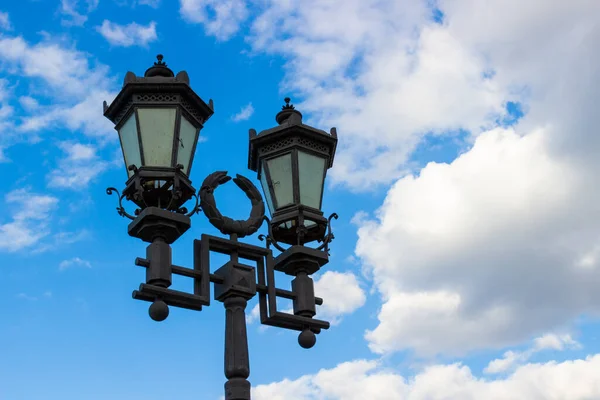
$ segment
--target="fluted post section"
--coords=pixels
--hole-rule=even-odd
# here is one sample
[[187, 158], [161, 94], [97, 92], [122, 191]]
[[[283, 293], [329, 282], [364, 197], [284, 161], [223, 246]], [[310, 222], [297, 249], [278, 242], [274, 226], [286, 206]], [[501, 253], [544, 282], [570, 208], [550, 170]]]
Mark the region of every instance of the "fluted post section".
[[225, 375], [228, 380], [225, 384], [225, 400], [251, 400], [250, 382], [247, 379], [250, 373], [245, 311], [247, 300], [239, 296], [232, 296], [224, 300], [224, 304], [226, 311], [225, 340]]

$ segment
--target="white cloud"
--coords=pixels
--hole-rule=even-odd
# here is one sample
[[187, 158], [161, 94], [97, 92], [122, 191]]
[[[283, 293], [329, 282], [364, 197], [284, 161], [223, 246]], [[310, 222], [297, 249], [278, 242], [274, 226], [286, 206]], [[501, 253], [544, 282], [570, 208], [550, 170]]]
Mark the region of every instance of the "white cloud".
[[72, 142], [63, 142], [58, 145], [66, 155], [63, 159], [61, 159], [57, 168], [49, 172], [47, 176], [49, 187], [62, 188], [77, 190], [85, 189], [95, 178], [113, 165], [109, 162], [102, 160], [97, 156], [95, 146]]
[[22, 299], [28, 301], [37, 301], [38, 299], [37, 297], [28, 295], [25, 293], [19, 293], [17, 296], [17, 298]]
[[286, 59], [286, 76], [282, 83], [282, 90], [299, 93], [306, 100], [296, 107], [311, 116], [309, 121], [318, 127], [336, 126], [340, 135], [336, 164], [330, 175], [334, 182], [346, 184], [355, 190], [369, 189], [377, 184], [386, 183], [405, 174], [407, 159], [425, 134], [441, 135], [462, 128], [478, 133], [481, 127], [489, 125], [504, 112], [504, 103], [512, 97], [507, 89], [482, 76], [487, 67], [485, 58], [465, 46], [443, 26], [432, 24], [426, 1], [381, 1], [377, 0], [327, 1], [309, 0], [304, 2], [265, 1], [265, 11], [253, 21], [250, 42], [255, 50], [283, 55]]
[[146, 47], [150, 43], [157, 40], [156, 26], [156, 22], [152, 21], [146, 26], [132, 22], [126, 25], [122, 25], [106, 20], [104, 20], [101, 26], [97, 27], [96, 29], [111, 45], [125, 47], [137, 46]]
[[28, 111], [31, 111], [36, 109], [40, 106], [38, 100], [30, 96], [22, 96], [20, 97], [19, 98], [19, 102], [24, 109]]
[[561, 351], [567, 348], [574, 349], [582, 348], [580, 344], [571, 338], [571, 336], [567, 334], [561, 335], [551, 334], [547, 334], [538, 338], [534, 339], [534, 345], [530, 348], [522, 352], [510, 351], [505, 352], [502, 358], [493, 360], [484, 368], [484, 372], [490, 374], [495, 374], [509, 371], [518, 365], [526, 362], [536, 353], [546, 350], [557, 350]]
[[365, 304], [366, 296], [362, 288], [360, 287], [356, 277], [352, 272], [346, 272], [326, 271], [315, 280], [315, 295], [324, 299], [323, 305], [317, 307], [317, 318], [329, 320], [334, 325], [338, 324], [343, 316], [351, 313]]
[[574, 348], [576, 349], [581, 348], [581, 345], [576, 341], [568, 334], [559, 335], [553, 334], [547, 334], [534, 340], [535, 345], [534, 348], [536, 351], [547, 350], [565, 350], [565, 348]]
[[99, 0], [86, 0], [85, 2], [78, 0], [61, 0], [61, 13], [67, 18], [62, 20], [63, 25], [70, 26], [83, 26], [88, 18], [88, 14], [95, 10], [98, 6]]
[[59, 271], [63, 271], [70, 268], [77, 267], [91, 268], [92, 267], [90, 262], [82, 259], [78, 257], [74, 257], [74, 258], [66, 260], [63, 260], [59, 265]]
[[258, 302], [252, 309], [249, 313], [246, 313], [246, 322], [247, 324], [251, 324], [255, 322], [255, 321], [259, 321], [260, 317], [260, 310]]
[[[3, 60], [2, 66], [10, 77], [31, 79], [34, 84], [30, 86], [31, 93], [27, 93], [23, 104], [30, 107], [29, 114], [24, 115], [19, 123], [13, 121], [14, 125], [13, 134], [2, 140], [12, 143], [9, 139], [19, 137], [15, 132], [33, 134], [52, 127], [65, 127], [73, 131], [81, 130], [84, 134], [106, 140], [116, 140], [112, 125], [98, 110], [104, 100], [110, 101], [117, 94], [112, 89], [115, 81], [108, 75], [108, 67], [90, 61], [87, 54], [53, 41], [45, 41], [35, 44], [29, 44], [21, 36], [13, 37], [0, 37], [0, 56]], [[40, 106], [38, 99], [46, 96], [49, 106]]]
[[450, 399], [471, 400], [520, 400], [541, 399], [586, 400], [600, 398], [600, 387], [598, 383], [597, 372], [600, 368], [600, 355], [594, 355], [582, 360], [567, 361], [560, 363], [530, 364], [520, 367], [512, 374], [504, 379], [486, 380], [475, 377], [468, 367], [458, 364], [429, 366], [413, 377], [408, 379], [394, 372], [383, 368], [375, 361], [357, 360], [340, 364], [333, 369], [323, 369], [313, 375], [306, 375], [294, 380], [286, 380], [266, 385], [259, 385], [253, 388], [253, 399], [260, 400], [360, 400], [364, 399], [377, 400], [446, 400]]
[[217, 0], [180, 0], [180, 13], [183, 19], [191, 23], [203, 24], [206, 34], [214, 36], [219, 40], [226, 40], [233, 36], [239, 29], [241, 23], [245, 21], [248, 16], [248, 11], [245, 0], [229, 0], [225, 1]]
[[35, 194], [26, 188], [11, 191], [5, 195], [5, 201], [9, 209], [14, 208], [11, 217], [12, 221], [4, 223], [0, 225], [0, 249], [6, 251], [12, 252], [31, 247], [50, 234], [49, 224], [53, 211], [57, 208], [58, 199], [52, 196]]
[[6, 12], [4, 12], [0, 11], [0, 30], [5, 30], [7, 31], [12, 29], [11, 22], [10, 24], [9, 14]]
[[371, 349], [381, 353], [410, 348], [422, 353], [461, 352], [484, 347], [502, 347], [520, 342], [533, 334], [551, 330], [571, 320], [582, 312], [599, 312], [600, 296], [596, 289], [600, 282], [597, 267], [581, 269], [575, 263], [587, 249], [597, 245], [600, 229], [596, 222], [600, 217], [593, 207], [600, 193], [590, 189], [594, 173], [582, 171], [566, 160], [553, 157], [548, 140], [549, 132], [542, 129], [520, 137], [514, 130], [495, 129], [479, 136], [472, 149], [450, 164], [429, 164], [417, 177], [409, 176], [398, 181], [390, 190], [383, 205], [376, 213], [376, 220], [362, 220], [356, 251], [373, 277], [384, 301], [379, 317], [379, 325], [366, 333]]
[[242, 107], [240, 111], [236, 114], [232, 116], [232, 120], [235, 122], [244, 121], [248, 120], [253, 114], [254, 112], [254, 108], [252, 105], [252, 103], [248, 103], [248, 104]]

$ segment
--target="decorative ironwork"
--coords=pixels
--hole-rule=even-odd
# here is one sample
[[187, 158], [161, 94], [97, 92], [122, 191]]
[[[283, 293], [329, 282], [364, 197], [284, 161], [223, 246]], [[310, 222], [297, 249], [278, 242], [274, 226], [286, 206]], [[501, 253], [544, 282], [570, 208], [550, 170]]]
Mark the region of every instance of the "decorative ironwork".
[[[122, 205], [122, 199], [127, 196], [120, 194], [119, 190], [113, 187], [110, 187], [106, 189], [106, 193], [109, 195], [116, 193], [118, 197], [118, 207], [115, 208], [120, 216], [125, 217], [131, 220], [135, 220], [135, 217], [125, 211], [124, 207]], [[140, 209], [136, 209], [135, 212], [136, 216], [138, 213], [139, 215]]]
[[[274, 239], [272, 231], [272, 226], [271, 222], [268, 217], [265, 216], [264, 219], [267, 223], [268, 229], [268, 235], [260, 234], [257, 238], [261, 241], [265, 241], [267, 250], [272, 246], [281, 252], [285, 252], [287, 250], [283, 247]], [[327, 233], [323, 240], [318, 240], [318, 242], [322, 244], [315, 248], [317, 250], [321, 250], [329, 254], [329, 245], [335, 237], [332, 231], [331, 224], [331, 219], [338, 219], [339, 217], [337, 213], [332, 213], [327, 220]], [[298, 233], [296, 234], [300, 235], [304, 234], [306, 227], [303, 225], [297, 228]]]
[[136, 101], [143, 102], [178, 102], [178, 96], [174, 94], [162, 93], [143, 93], [145, 94], [140, 94], [136, 96]]
[[201, 207], [209, 222], [219, 230], [222, 234], [234, 234], [241, 238], [255, 233], [260, 227], [265, 216], [265, 207], [260, 193], [254, 184], [248, 179], [238, 174], [233, 180], [238, 187], [243, 190], [246, 195], [250, 200], [252, 205], [250, 216], [247, 220], [243, 221], [231, 219], [222, 215], [217, 208], [213, 193], [218, 186], [233, 179], [227, 175], [227, 171], [218, 171], [209, 175], [204, 181], [200, 190]]

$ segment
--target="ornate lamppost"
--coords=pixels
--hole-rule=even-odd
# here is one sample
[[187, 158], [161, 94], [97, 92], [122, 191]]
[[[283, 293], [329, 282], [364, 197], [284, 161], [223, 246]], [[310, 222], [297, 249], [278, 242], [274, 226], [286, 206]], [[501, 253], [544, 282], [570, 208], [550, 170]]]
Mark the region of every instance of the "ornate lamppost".
[[[114, 123], [119, 135], [128, 176], [122, 195], [116, 188], [108, 188], [106, 193], [119, 195], [118, 214], [132, 220], [128, 228], [129, 235], [148, 243], [146, 257], [136, 259], [134, 264], [146, 268], [146, 282], [133, 292], [133, 298], [150, 302], [149, 316], [157, 322], [167, 318], [170, 306], [200, 311], [202, 307], [210, 305], [210, 282], [214, 283], [214, 298], [223, 303], [226, 311], [225, 335], [225, 400], [250, 400], [249, 364], [245, 311], [248, 300], [259, 294], [260, 323], [300, 331], [298, 342], [304, 348], [311, 348], [316, 342], [316, 334], [330, 326], [328, 322], [313, 318], [322, 300], [314, 295], [314, 285], [310, 276], [328, 262], [328, 246], [332, 239], [331, 220], [336, 214], [324, 219], [321, 207], [326, 170], [332, 166], [337, 142], [335, 127], [328, 133], [302, 123], [302, 115], [285, 99], [286, 104], [276, 116], [277, 126], [258, 133], [250, 128], [248, 167], [258, 173], [272, 218], [267, 218], [261, 194], [250, 180], [238, 174], [233, 180], [252, 202], [250, 217], [246, 221], [233, 220], [220, 214], [212, 194], [218, 186], [231, 180], [226, 171], [213, 172], [204, 181], [197, 196], [189, 177], [200, 130], [213, 113], [212, 99], [207, 105], [189, 86], [189, 77], [185, 71], [174, 74], [164, 63], [160, 54], [157, 61], [141, 78], [128, 71], [122, 89], [110, 106], [104, 103], [104, 115]], [[194, 266], [190, 268], [173, 265], [170, 245], [191, 227], [190, 217], [201, 210], [226, 238], [203, 234], [199, 240], [194, 240]], [[194, 279], [194, 292], [190, 293], [170, 289], [173, 273]], [[266, 220], [269, 234], [258, 236], [267, 244], [263, 247], [240, 242], [240, 238], [256, 233]], [[209, 263], [211, 251], [229, 255], [230, 260], [212, 273]], [[276, 287], [275, 270], [294, 277], [290, 291]], [[293, 314], [279, 311], [276, 302], [277, 296], [293, 300]], [[132, 201], [137, 207], [133, 214], [126, 212], [122, 204], [123, 199]], [[193, 197], [197, 200], [190, 212], [183, 205]], [[241, 264], [240, 258], [253, 261], [255, 265]], [[275, 258], [272, 247], [281, 253]], [[306, 244], [319, 242], [313, 249]]]

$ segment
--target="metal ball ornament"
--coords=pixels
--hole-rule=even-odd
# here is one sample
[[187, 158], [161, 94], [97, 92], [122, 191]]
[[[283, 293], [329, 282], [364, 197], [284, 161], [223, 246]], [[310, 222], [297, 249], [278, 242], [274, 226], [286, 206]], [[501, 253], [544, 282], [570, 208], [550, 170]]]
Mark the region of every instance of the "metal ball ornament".
[[298, 342], [301, 347], [307, 349], [311, 348], [315, 345], [316, 341], [316, 335], [309, 329], [305, 329], [299, 334], [298, 338]]
[[152, 320], [159, 322], [165, 320], [169, 314], [169, 310], [168, 306], [164, 301], [160, 300], [155, 300], [149, 308], [149, 315]]

